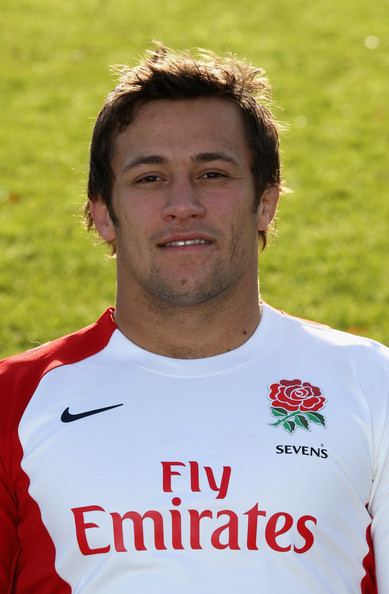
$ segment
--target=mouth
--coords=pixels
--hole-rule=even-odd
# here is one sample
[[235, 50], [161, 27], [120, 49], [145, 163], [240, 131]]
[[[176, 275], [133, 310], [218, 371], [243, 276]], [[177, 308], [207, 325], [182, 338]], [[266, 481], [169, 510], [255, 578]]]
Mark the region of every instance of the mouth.
[[189, 239], [187, 240], [179, 240], [169, 241], [160, 245], [160, 247], [167, 248], [178, 248], [198, 246], [206, 245], [210, 245], [212, 242], [208, 240], [202, 239]]
[[165, 249], [178, 250], [182, 249], [186, 251], [190, 249], [194, 250], [199, 249], [204, 249], [204, 247], [209, 246], [215, 242], [207, 236], [200, 234], [195, 233], [191, 233], [172, 234], [169, 236], [165, 236], [162, 240], [158, 242], [158, 247]]

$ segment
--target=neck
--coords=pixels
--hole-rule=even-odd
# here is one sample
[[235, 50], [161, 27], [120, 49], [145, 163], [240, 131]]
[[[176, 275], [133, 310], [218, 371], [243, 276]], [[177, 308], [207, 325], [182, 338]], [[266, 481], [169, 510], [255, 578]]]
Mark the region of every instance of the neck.
[[157, 305], [145, 299], [127, 298], [118, 292], [116, 308], [116, 323], [123, 334], [140, 347], [157, 354], [175, 358], [187, 359], [208, 357], [224, 353], [240, 346], [252, 335], [260, 322], [261, 314], [258, 285], [250, 292], [247, 298], [238, 300], [226, 295], [215, 298], [208, 302], [193, 306], [181, 306]]

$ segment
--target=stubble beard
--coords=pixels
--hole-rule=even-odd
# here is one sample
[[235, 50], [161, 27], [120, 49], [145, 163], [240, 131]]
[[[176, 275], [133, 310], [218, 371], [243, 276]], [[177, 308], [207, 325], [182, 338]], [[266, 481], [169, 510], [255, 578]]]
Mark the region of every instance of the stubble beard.
[[[188, 312], [189, 308], [199, 308], [206, 315], [226, 306], [229, 302], [234, 303], [234, 294], [239, 301], [239, 294], [242, 288], [240, 281], [252, 264], [254, 259], [258, 262], [258, 242], [254, 254], [242, 243], [239, 225], [234, 225], [231, 231], [231, 241], [228, 258], [217, 259], [208, 273], [194, 281], [184, 272], [180, 276], [177, 272], [177, 278], [171, 279], [162, 268], [153, 263], [148, 273], [139, 270], [138, 266], [131, 265], [130, 270], [124, 265], [120, 275], [122, 279], [128, 275], [134, 278], [140, 291], [132, 294], [132, 299], [139, 299], [144, 309], [158, 313], [173, 315]], [[253, 284], [258, 285], [258, 267], [253, 272]]]
[[212, 272], [208, 274], [206, 278], [198, 281], [194, 283], [183, 276], [174, 283], [165, 278], [161, 274], [159, 270], [155, 268], [152, 270], [147, 282], [144, 287], [147, 291], [153, 302], [161, 308], [178, 309], [198, 306], [213, 302], [224, 293], [237, 283], [238, 277], [237, 271], [221, 266], [216, 266]]
[[158, 267], [153, 266], [147, 279], [143, 279], [143, 288], [147, 295], [146, 299], [153, 308], [173, 312], [184, 311], [191, 307], [193, 308], [208, 305], [212, 308], [219, 308], [223, 301], [227, 301], [228, 297], [240, 288], [239, 282], [246, 271], [246, 267], [249, 256], [241, 247], [238, 232], [234, 232], [228, 261], [217, 261], [205, 277], [194, 282], [184, 274], [172, 282]]

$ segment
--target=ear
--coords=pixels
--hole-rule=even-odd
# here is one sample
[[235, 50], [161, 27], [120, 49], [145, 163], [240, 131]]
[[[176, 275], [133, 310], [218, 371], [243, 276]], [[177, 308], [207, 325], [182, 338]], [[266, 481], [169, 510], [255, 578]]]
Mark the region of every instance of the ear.
[[277, 186], [269, 186], [263, 191], [258, 208], [257, 213], [257, 231], [264, 231], [268, 228], [272, 221], [275, 215], [279, 199], [280, 191]]
[[97, 200], [89, 200], [89, 208], [95, 227], [102, 239], [110, 243], [114, 241], [116, 236], [115, 233], [115, 227], [110, 216], [106, 203], [100, 198], [95, 199]]

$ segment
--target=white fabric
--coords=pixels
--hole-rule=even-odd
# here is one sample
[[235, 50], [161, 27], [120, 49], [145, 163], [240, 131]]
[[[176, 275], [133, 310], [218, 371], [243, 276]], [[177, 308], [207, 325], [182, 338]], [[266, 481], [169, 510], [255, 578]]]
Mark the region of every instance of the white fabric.
[[[76, 594], [298, 594], [358, 594], [365, 571], [362, 563], [368, 552], [366, 532], [371, 520], [380, 594], [389, 594], [389, 499], [388, 350], [377, 343], [299, 320], [265, 306], [263, 318], [256, 332], [243, 346], [229, 353], [200, 360], [176, 360], [143, 351], [115, 330], [107, 346], [95, 355], [74, 364], [58, 367], [44, 376], [23, 415], [18, 431], [24, 452], [22, 467], [30, 478], [30, 495], [36, 500], [56, 550], [56, 570]], [[297, 379], [319, 389], [325, 403], [315, 421], [301, 413], [303, 426], [284, 428], [282, 417], [271, 414], [270, 386]], [[119, 404], [124, 405], [67, 423], [59, 420], [66, 407], [74, 414]], [[125, 513], [151, 511], [158, 512], [138, 523], [135, 539], [132, 515], [121, 521]]]

